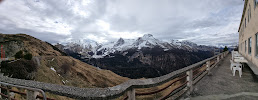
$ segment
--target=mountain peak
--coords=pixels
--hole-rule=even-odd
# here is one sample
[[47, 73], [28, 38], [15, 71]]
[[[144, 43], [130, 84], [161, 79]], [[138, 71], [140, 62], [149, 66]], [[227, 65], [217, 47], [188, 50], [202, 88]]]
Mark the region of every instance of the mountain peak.
[[186, 40], [182, 41], [181, 40], [181, 44], [191, 46], [197, 46], [197, 44], [193, 42]]
[[123, 38], [119, 38], [119, 39], [114, 46], [116, 47], [117, 46], [123, 45], [125, 42]]
[[[109, 42], [104, 44], [96, 45], [93, 44], [95, 43], [90, 43], [90, 45], [83, 45], [86, 47], [81, 49], [79, 46], [78, 50], [81, 50], [80, 54], [85, 54], [87, 55], [89, 51], [94, 53], [94, 56], [90, 56], [88, 57], [98, 58], [103, 57], [110, 54], [111, 53], [113, 53], [117, 51], [124, 51], [129, 49], [133, 49], [137, 48], [139, 50], [142, 48], [150, 48], [159, 47], [164, 49], [165, 50], [169, 50], [175, 48], [187, 50], [195, 50], [199, 49], [198, 45], [197, 44], [190, 41], [182, 41], [174, 39], [175, 40], [166, 41], [162, 41], [158, 39], [157, 39], [151, 34], [145, 34], [144, 36], [140, 37], [137, 39], [126, 39], [120, 38], [116, 41]], [[68, 44], [68, 47], [75, 51], [78, 49], [73, 49], [77, 46], [69, 46]], [[90, 41], [88, 42], [93, 42], [91, 41]]]
[[151, 34], [145, 34], [144, 33], [143, 38], [153, 38], [153, 35]]
[[118, 40], [119, 41], [123, 41], [124, 39], [120, 37]]

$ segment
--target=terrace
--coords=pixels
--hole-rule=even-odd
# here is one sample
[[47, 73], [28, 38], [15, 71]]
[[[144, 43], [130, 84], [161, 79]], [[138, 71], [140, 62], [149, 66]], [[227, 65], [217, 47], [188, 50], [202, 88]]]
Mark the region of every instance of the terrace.
[[257, 85], [258, 87], [258, 82], [257, 78], [247, 64], [243, 69], [243, 73], [241, 79], [238, 75], [238, 71], [236, 71], [236, 75], [234, 77], [231, 70], [230, 69], [230, 64], [231, 54], [227, 56], [214, 68], [211, 71], [210, 75], [206, 76], [195, 85], [194, 90], [192, 93], [191, 98], [193, 100], [207, 100], [220, 99], [218, 100], [225, 99], [239, 100], [246, 99], [250, 100], [257, 99], [258, 97], [258, 90]]

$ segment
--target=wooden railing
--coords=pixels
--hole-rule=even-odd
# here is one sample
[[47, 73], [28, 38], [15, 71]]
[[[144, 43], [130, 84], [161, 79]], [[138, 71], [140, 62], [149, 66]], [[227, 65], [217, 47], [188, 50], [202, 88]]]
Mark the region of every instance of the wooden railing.
[[[8, 83], [0, 82], [0, 94], [1, 98], [0, 99], [3, 98], [5, 98], [9, 100], [17, 100], [13, 97], [11, 97], [15, 95], [10, 95], [15, 93], [23, 96], [26, 96], [26, 99], [29, 100], [36, 100], [37, 98], [45, 100], [54, 100], [52, 99], [46, 98], [45, 92], [40, 89], [33, 88], [29, 87], [22, 86], [10, 84]], [[22, 92], [15, 90], [14, 90], [10, 88], [15, 87], [21, 89], [25, 89], [26, 91], [27, 92]], [[2, 93], [2, 90], [5, 90], [6, 92], [7, 93]], [[38, 94], [42, 93], [41, 94], [41, 95]]]
[[[182, 83], [178, 86], [170, 90], [169, 91], [168, 93], [158, 99], [163, 100], [168, 98], [175, 99], [182, 95], [186, 93], [191, 93], [193, 90], [193, 86], [207, 74], [209, 74], [211, 69], [215, 67], [219, 62], [223, 58], [228, 54], [228, 52], [224, 52], [204, 60], [189, 66], [170, 73], [166, 75], [154, 78], [144, 79], [132, 79], [125, 82], [119, 85], [113, 87], [103, 88], [81, 88], [61, 85], [46, 83], [28, 80], [24, 80], [11, 78], [3, 76], [0, 76], [0, 84], [4, 85], [9, 84], [10, 86], [17, 87], [23, 87], [30, 88], [27, 90], [37, 91], [41, 92], [41, 93], [45, 100], [47, 99], [43, 91], [52, 93], [53, 94], [64, 96], [76, 99], [112, 99], [120, 97], [126, 94], [122, 99], [135, 100], [136, 96], [149, 95], [161, 92], [161, 91], [168, 90], [171, 86], [177, 82], [181, 82]], [[173, 79], [173, 82], [162, 88], [157, 90], [145, 92], [137, 92], [135, 91], [136, 89], [156, 87], [157, 86], [163, 85], [165, 83], [172, 81]], [[34, 96], [34, 98], [38, 97], [39, 96]]]

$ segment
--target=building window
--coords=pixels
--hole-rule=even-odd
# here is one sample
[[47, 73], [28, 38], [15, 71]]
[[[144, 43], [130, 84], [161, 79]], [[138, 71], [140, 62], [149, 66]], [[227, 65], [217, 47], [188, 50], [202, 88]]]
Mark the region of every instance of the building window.
[[258, 33], [256, 33], [256, 56], [258, 56]]
[[251, 36], [248, 40], [248, 54], [251, 54], [251, 45], [252, 47], [251, 42]]
[[249, 3], [250, 16], [250, 20], [251, 18], [251, 7]]
[[246, 17], [245, 19], [245, 29], [246, 27]]
[[248, 9], [248, 21], [249, 23], [250, 15], [250, 9]]
[[241, 53], [242, 51], [242, 44], [240, 42], [240, 47], [239, 45], [240, 48]]
[[246, 51], [247, 47], [246, 40], [245, 41], [245, 54], [247, 50]]
[[242, 30], [243, 34], [244, 32], [244, 22], [241, 26]]
[[244, 27], [244, 22], [242, 26], [243, 26], [242, 29], [243, 27], [243, 32], [245, 28]]
[[241, 43], [242, 52], [241, 50], [242, 53], [244, 51], [243, 46], [244, 43]]
[[244, 52], [244, 42], [242, 42], [242, 52]]

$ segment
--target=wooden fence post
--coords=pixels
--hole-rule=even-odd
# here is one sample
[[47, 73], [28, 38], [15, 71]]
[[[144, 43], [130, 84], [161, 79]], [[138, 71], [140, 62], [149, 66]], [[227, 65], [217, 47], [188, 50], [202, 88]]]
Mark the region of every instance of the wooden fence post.
[[[2, 96], [0, 95], [0, 99], [2, 99]], [[1, 88], [0, 89], [0, 93], [1, 93]], [[1, 83], [0, 85], [1, 86]]]
[[128, 100], [135, 100], [135, 89], [132, 88], [132, 89], [127, 92]]
[[[1, 73], [1, 68], [0, 68], [0, 76], [4, 75]], [[2, 96], [0, 95], [0, 99], [2, 99]], [[0, 93], [3, 93], [1, 92], [1, 88], [0, 88]], [[0, 61], [0, 65], [1, 65], [1, 61]], [[0, 85], [1, 86], [1, 84]], [[1, 67], [1, 66], [0, 67]]]
[[219, 62], [220, 58], [221, 57], [217, 56], [217, 62]]
[[206, 68], [207, 66], [206, 70], [208, 73], [209, 76], [210, 72], [210, 61], [207, 61], [206, 64]]
[[11, 100], [10, 91], [8, 86], [6, 86], [7, 92], [8, 100]]
[[188, 80], [187, 85], [187, 86], [189, 89], [189, 95], [193, 90], [193, 70], [192, 69], [186, 72], [187, 76], [187, 82]]
[[39, 92], [28, 90], [27, 91], [27, 100], [36, 100], [36, 98], [39, 93]]

